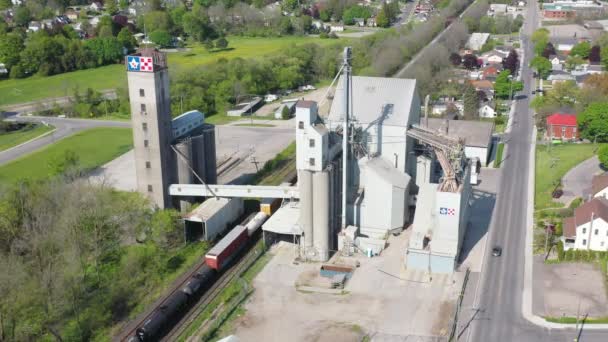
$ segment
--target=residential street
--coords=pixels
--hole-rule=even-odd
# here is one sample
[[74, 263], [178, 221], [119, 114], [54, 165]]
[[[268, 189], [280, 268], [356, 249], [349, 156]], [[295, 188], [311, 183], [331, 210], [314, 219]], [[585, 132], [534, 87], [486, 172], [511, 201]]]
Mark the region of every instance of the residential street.
[[[533, 205], [528, 198], [529, 177], [534, 177], [533, 170], [529, 170], [533, 128], [533, 119], [529, 107], [530, 98], [526, 97], [517, 101], [511, 132], [505, 135], [507, 147], [493, 220], [490, 228], [479, 286], [473, 282], [467, 289], [468, 295], [474, 293], [473, 307], [463, 307], [464, 319], [468, 320], [469, 312], [477, 311], [466, 332], [459, 330], [461, 341], [486, 341], [503, 342], [573, 341], [577, 334], [574, 329], [552, 329], [535, 325], [522, 316], [522, 302], [524, 294], [526, 239], [528, 205]], [[530, 96], [532, 89], [532, 73], [527, 65], [533, 54], [529, 37], [536, 27], [538, 16], [537, 1], [533, 0], [528, 3], [528, 14], [523, 30], [523, 49], [525, 56], [522, 70], [523, 94]], [[584, 330], [578, 341], [607, 341], [608, 332]], [[494, 257], [490, 251], [495, 244], [503, 247], [502, 257]], [[467, 322], [459, 322], [460, 327]], [[527, 301], [523, 305], [531, 306]]]

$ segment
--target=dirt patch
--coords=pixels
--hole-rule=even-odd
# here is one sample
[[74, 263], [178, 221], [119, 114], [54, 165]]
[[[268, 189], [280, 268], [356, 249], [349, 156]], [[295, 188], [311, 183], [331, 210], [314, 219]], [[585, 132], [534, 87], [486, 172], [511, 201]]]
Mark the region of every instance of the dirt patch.
[[447, 336], [448, 332], [449, 325], [453, 316], [454, 312], [454, 302], [442, 302], [440, 306], [439, 313], [435, 320], [431, 331], [433, 335], [440, 336]]
[[362, 340], [365, 335], [361, 327], [355, 325], [340, 323], [329, 324], [318, 326], [317, 330], [313, 332], [305, 339], [306, 341], [323, 342], [358, 342]]
[[543, 286], [545, 313], [546, 316], [556, 317], [567, 316], [576, 317], [580, 302], [580, 314], [589, 314], [589, 317], [603, 317], [608, 316], [608, 302], [604, 280], [600, 271], [596, 265], [585, 263], [564, 263], [556, 264], [544, 265], [544, 282]]

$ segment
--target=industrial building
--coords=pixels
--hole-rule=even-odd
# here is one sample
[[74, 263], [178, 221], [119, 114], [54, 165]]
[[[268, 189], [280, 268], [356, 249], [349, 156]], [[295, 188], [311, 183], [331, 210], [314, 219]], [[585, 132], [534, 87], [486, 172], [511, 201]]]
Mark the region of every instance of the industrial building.
[[[282, 199], [282, 204], [262, 226], [266, 238], [294, 241], [298, 259], [323, 262], [339, 251], [349, 254], [359, 250], [371, 255], [382, 253], [389, 233], [404, 230], [413, 220], [412, 237], [403, 258], [406, 266], [410, 268], [446, 273], [454, 270], [468, 220], [470, 193], [470, 162], [465, 154], [467, 147], [458, 129], [446, 130], [420, 125], [420, 103], [415, 80], [371, 77], [352, 77], [350, 69], [350, 48], [345, 48], [343, 73], [339, 80], [328, 117], [320, 117], [317, 102], [299, 100], [295, 106], [296, 166], [298, 186], [217, 185], [209, 171], [207, 149], [214, 145], [203, 137], [204, 165], [197, 166], [196, 154], [190, 126], [201, 122], [202, 113], [190, 112], [178, 117], [180, 127], [173, 127], [174, 140], [169, 146], [184, 164], [177, 163], [175, 182], [168, 186], [168, 194], [186, 201], [194, 197], [215, 197], [201, 205], [186, 217], [187, 232], [211, 240], [226, 231], [226, 225], [239, 211], [231, 206], [244, 198]], [[410, 215], [418, 203], [415, 216]]]
[[463, 120], [451, 120], [435, 118], [429, 118], [423, 123], [430, 129], [441, 132], [446, 136], [457, 139], [462, 139], [464, 143], [464, 152], [466, 157], [471, 159], [477, 157], [482, 165], [486, 165], [490, 161], [490, 157], [493, 144], [492, 136], [494, 127], [494, 124], [490, 122]]
[[[204, 115], [197, 111], [190, 111], [173, 119], [170, 110], [169, 77], [165, 54], [151, 48], [143, 48], [137, 54], [126, 57], [127, 72], [136, 165], [137, 187], [138, 191], [146, 196], [159, 208], [178, 207], [179, 203], [173, 201], [169, 194], [169, 185], [175, 183], [189, 183], [216, 182], [215, 126], [204, 123]], [[182, 205], [191, 200], [188, 198], [182, 198]]]

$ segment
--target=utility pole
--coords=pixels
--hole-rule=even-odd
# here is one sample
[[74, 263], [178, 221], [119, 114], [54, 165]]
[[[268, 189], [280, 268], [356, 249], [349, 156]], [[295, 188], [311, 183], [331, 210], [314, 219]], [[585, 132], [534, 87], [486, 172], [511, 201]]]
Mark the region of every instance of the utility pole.
[[579, 325], [580, 307], [581, 302], [580, 300], [580, 296], [579, 296], [577, 312], [576, 324], [575, 335], [576, 333], [574, 340], [572, 341], [577, 342], [578, 342], [579, 329]]
[[253, 163], [254, 164], [256, 169], [256, 173], [259, 172], [258, 166], [259, 162], [260, 161], [257, 161], [255, 156], [252, 156], [251, 159], [251, 163]]

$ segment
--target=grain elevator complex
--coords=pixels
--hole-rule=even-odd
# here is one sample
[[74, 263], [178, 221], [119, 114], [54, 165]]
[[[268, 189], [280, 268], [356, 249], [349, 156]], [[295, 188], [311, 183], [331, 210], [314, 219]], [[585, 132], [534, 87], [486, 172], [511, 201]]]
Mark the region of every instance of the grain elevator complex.
[[350, 48], [345, 48], [342, 68], [328, 115], [320, 115], [317, 102], [300, 100], [295, 105], [295, 127], [297, 184], [276, 186], [238, 185], [217, 184], [214, 126], [204, 123], [204, 115], [194, 109], [171, 120], [168, 72], [164, 55], [154, 50], [142, 50], [138, 56], [127, 56], [129, 91], [131, 105], [138, 185], [138, 190], [146, 195], [160, 208], [179, 206], [185, 209], [187, 203], [206, 201], [185, 217], [187, 227], [199, 227], [201, 238], [212, 239], [223, 234], [226, 226], [242, 212], [243, 198], [280, 199], [282, 203], [262, 226], [266, 241], [292, 241], [297, 259], [326, 262], [337, 254], [347, 256], [361, 252], [369, 256], [381, 255], [390, 234], [400, 232], [412, 224], [409, 245], [402, 253], [404, 267], [439, 273], [452, 273], [456, 266], [468, 219], [471, 190], [470, 180], [471, 164], [463, 153], [463, 142], [446, 136], [424, 125], [416, 80], [406, 79], [352, 76], [350, 66]]

